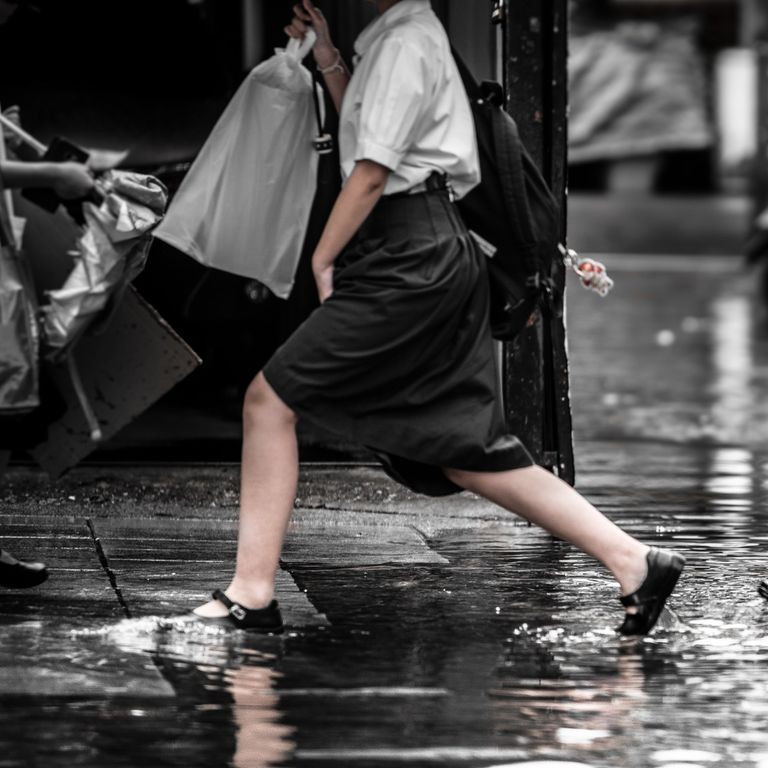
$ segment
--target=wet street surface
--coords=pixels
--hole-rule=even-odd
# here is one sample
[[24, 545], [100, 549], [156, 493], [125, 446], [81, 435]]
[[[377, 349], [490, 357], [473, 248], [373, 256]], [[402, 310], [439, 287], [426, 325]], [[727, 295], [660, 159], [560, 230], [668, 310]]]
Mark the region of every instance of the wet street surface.
[[409, 494], [370, 466], [305, 465], [277, 593], [290, 628], [282, 636], [262, 637], [194, 628], [173, 620], [228, 580], [236, 536], [237, 468], [232, 466], [94, 466], [79, 468], [54, 485], [32, 470], [14, 467], [3, 480], [0, 512], [3, 540], [11, 551], [44, 559], [51, 567], [51, 580], [34, 591], [0, 594], [0, 767], [83, 766], [386, 767], [552, 765], [646, 768], [768, 767], [768, 603], [757, 595], [757, 584], [768, 575], [768, 342], [764, 312], [753, 294], [754, 276], [740, 274], [738, 260], [619, 257], [607, 261], [618, 287], [605, 301], [574, 288], [569, 293], [569, 325], [578, 487], [608, 515], [646, 543], [675, 546], [689, 563], [657, 630], [647, 639], [619, 639], [614, 630], [622, 618], [615, 587], [601, 566], [541, 531], [467, 494], [437, 501]]

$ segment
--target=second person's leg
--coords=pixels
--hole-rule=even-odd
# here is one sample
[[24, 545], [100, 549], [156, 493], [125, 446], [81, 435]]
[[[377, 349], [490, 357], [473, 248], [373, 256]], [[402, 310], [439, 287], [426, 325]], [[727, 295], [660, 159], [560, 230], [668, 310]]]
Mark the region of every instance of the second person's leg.
[[554, 535], [571, 543], [604, 564], [618, 581], [622, 595], [634, 592], [644, 580], [647, 572], [646, 558], [649, 548], [626, 533], [609, 520], [574, 489], [549, 472], [536, 466], [502, 472], [474, 472], [446, 469], [446, 475], [456, 484], [483, 497], [545, 529]]

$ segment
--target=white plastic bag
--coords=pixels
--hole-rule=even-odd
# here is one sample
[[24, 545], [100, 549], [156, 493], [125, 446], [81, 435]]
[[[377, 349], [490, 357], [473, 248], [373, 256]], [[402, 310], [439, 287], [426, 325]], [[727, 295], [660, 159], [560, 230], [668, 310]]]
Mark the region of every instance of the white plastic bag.
[[75, 258], [75, 265], [61, 288], [46, 292], [48, 300], [40, 310], [46, 355], [54, 359], [70, 347], [115, 297], [143, 270], [150, 244], [149, 233], [161, 220], [167, 199], [167, 191], [160, 181], [151, 176], [116, 170], [105, 172], [96, 183], [104, 198], [102, 204], [84, 203], [83, 209], [86, 225], [81, 231], [72, 253]]
[[252, 70], [223, 113], [180, 186], [161, 225], [152, 234], [208, 266], [261, 281], [275, 294], [284, 299], [290, 294], [307, 227], [312, 202], [315, 194], [318, 158], [312, 142], [316, 131], [311, 73], [300, 63], [314, 43], [314, 33], [310, 33], [302, 44], [292, 39], [285, 50], [276, 50], [275, 55]]

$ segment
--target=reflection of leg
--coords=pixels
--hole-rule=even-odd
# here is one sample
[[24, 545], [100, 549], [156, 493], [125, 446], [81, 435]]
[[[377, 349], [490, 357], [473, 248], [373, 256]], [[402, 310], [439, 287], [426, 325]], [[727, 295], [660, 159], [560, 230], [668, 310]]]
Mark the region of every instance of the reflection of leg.
[[284, 763], [292, 754], [295, 746], [291, 739], [294, 731], [291, 727], [282, 723], [279, 708], [279, 697], [274, 689], [276, 673], [267, 667], [239, 667], [225, 672], [227, 686], [233, 698], [233, 715], [238, 728], [236, 749], [231, 764], [236, 768], [265, 768]]
[[[235, 575], [226, 592], [230, 598], [249, 608], [265, 607], [273, 597], [275, 579], [284, 538], [293, 508], [298, 480], [298, 450], [295, 430], [296, 416], [282, 401], [260, 373], [250, 385], [246, 394], [243, 413], [243, 438], [239, 535]], [[199, 615], [210, 616], [226, 615], [226, 610], [221, 603], [214, 601], [195, 610]]]
[[632, 592], [640, 585], [646, 574], [646, 557], [648, 547], [635, 540], [605, 517], [583, 497], [567, 484], [540, 467], [529, 467], [499, 473], [446, 470], [447, 477], [459, 486], [478, 494], [540, 526], [556, 536], [569, 542], [601, 562], [609, 569], [619, 583], [622, 593]]

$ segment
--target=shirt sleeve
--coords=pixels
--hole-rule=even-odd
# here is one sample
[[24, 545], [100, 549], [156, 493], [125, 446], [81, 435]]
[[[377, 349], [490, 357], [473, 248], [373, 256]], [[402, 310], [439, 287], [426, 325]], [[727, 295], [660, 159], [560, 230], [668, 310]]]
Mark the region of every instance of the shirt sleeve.
[[397, 169], [408, 150], [418, 137], [417, 133], [425, 107], [431, 100], [430, 72], [425, 55], [412, 43], [393, 38], [384, 41], [364, 85], [355, 160], [372, 160], [393, 171]]

